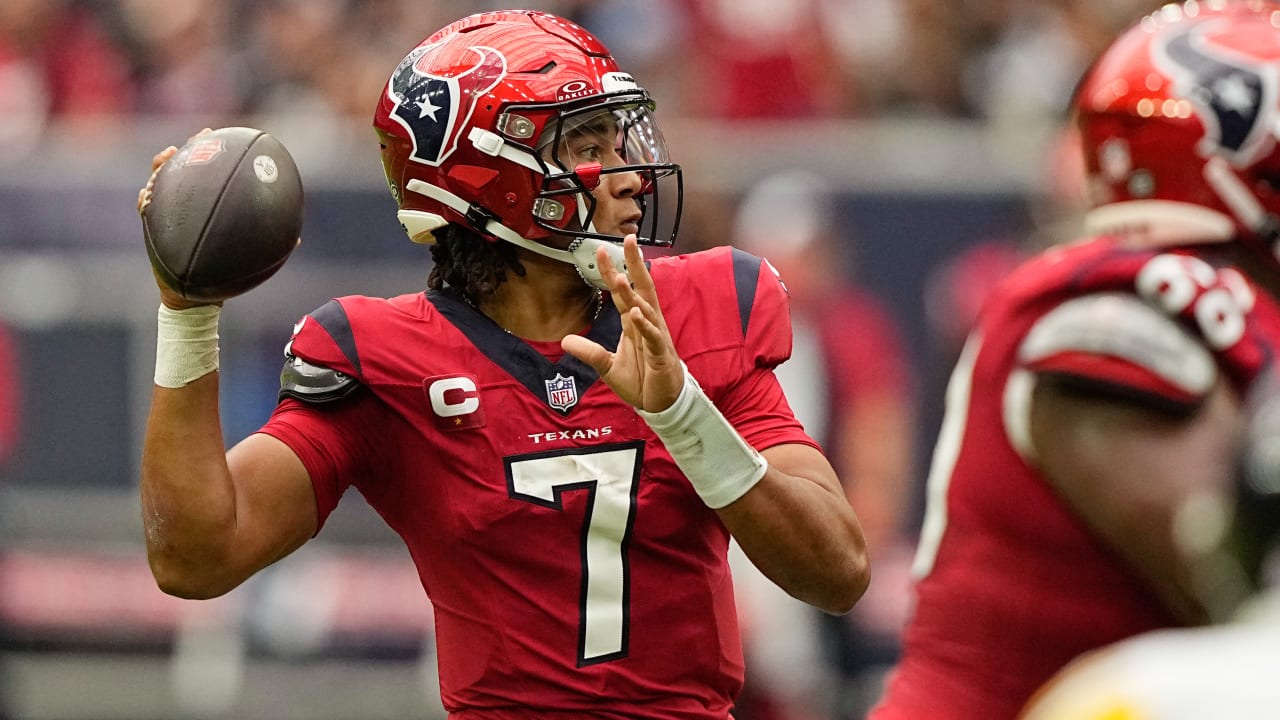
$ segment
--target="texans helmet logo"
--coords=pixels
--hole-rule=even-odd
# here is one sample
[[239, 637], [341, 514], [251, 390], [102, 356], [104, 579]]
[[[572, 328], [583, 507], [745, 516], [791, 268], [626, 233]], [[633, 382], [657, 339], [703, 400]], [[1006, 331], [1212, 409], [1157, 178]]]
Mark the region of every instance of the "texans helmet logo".
[[506, 74], [507, 64], [505, 57], [493, 48], [474, 46], [468, 48], [477, 55], [477, 63], [457, 76], [447, 77], [430, 74], [421, 64], [424, 55], [436, 46], [418, 47], [401, 61], [388, 86], [388, 95], [394, 106], [391, 116], [408, 130], [414, 141], [414, 149], [409, 158], [433, 166], [439, 166], [456, 148], [461, 128], [465, 127], [473, 111], [476, 99], [496, 86]]
[[1212, 145], [1201, 149], [1207, 153], [1223, 154], [1238, 161], [1247, 161], [1265, 139], [1270, 129], [1263, 117], [1269, 108], [1276, 105], [1276, 77], [1263, 74], [1261, 65], [1249, 62], [1248, 58], [1214, 47], [1206, 37], [1213, 28], [1214, 23], [1204, 23], [1171, 37], [1155, 54], [1156, 64], [1164, 66], [1177, 83], [1180, 94], [1191, 101], [1206, 128], [1205, 143]]

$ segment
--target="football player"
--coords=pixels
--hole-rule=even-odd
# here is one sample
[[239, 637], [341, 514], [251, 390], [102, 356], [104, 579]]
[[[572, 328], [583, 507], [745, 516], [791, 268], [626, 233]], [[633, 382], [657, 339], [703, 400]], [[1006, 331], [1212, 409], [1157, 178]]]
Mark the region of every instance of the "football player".
[[1278, 288], [1280, 80], [1280, 4], [1228, 0], [1164, 6], [1118, 38], [1085, 74], [1073, 100], [1092, 194], [1086, 224], [1091, 239], [1050, 249], [1004, 280], [987, 302], [954, 370], [928, 482], [928, 504], [915, 563], [917, 606], [904, 638], [904, 652], [873, 720], [1012, 718], [1050, 675], [1084, 652], [1151, 629], [1205, 623], [1211, 612], [1194, 589], [1194, 572], [1178, 551], [1177, 538], [1200, 496], [1231, 485], [1243, 394], [1275, 355], [1280, 323], [1274, 296]]
[[1146, 633], [1086, 654], [1072, 662], [1039, 693], [1025, 711], [1025, 720], [1102, 720], [1139, 717], [1148, 720], [1198, 720], [1202, 718], [1231, 718], [1235, 720], [1264, 720], [1275, 717], [1280, 695], [1273, 673], [1280, 660], [1280, 587], [1275, 584], [1276, 551], [1280, 537], [1280, 398], [1280, 385], [1272, 372], [1250, 392], [1249, 424], [1236, 483], [1224, 493], [1207, 493], [1196, 501], [1192, 522], [1184, 522], [1179, 544], [1197, 579], [1193, 586], [1216, 620], [1228, 620], [1217, 627], [1168, 629]]
[[589, 32], [552, 14], [512, 10], [465, 17], [430, 36], [403, 58], [382, 91], [373, 119], [400, 221], [412, 241], [429, 244], [434, 262], [426, 291], [394, 298], [348, 297], [333, 300], [298, 321], [287, 345], [278, 408], [263, 428], [223, 454], [217, 399], [217, 307], [189, 305], [163, 286], [156, 379], [142, 467], [142, 498], [150, 563], [159, 586], [173, 595], [202, 598], [223, 594], [316, 535], [347, 489], [356, 488], [405, 541], [432, 603], [443, 703], [455, 719], [599, 717], [726, 720], [743, 680], [743, 661], [726, 552], [731, 533], [761, 571], [793, 595], [833, 614], [849, 611], [868, 585], [868, 563], [860, 526], [827, 459], [793, 416], [772, 370], [790, 353], [790, 330], [784, 285], [759, 258], [728, 248], [646, 262], [639, 245], [670, 245], [679, 221], [682, 173], [668, 155], [648, 94]]

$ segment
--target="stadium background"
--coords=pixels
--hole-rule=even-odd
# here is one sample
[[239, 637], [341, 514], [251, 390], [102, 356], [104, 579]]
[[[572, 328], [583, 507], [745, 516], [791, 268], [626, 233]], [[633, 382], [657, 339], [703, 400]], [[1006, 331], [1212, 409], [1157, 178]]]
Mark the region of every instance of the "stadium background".
[[[426, 250], [407, 242], [396, 224], [368, 121], [380, 81], [422, 34], [456, 16], [498, 5], [480, 2], [123, 0], [6, 0], [0, 10], [0, 319], [13, 338], [18, 396], [16, 445], [0, 462], [0, 718], [434, 718], [429, 612], [403, 549], [353, 493], [317, 541], [222, 599], [205, 603], [179, 602], [154, 590], [143, 557], [135, 481], [154, 358], [155, 292], [142, 248], [135, 199], [153, 153], [205, 126], [251, 124], [278, 136], [297, 158], [308, 193], [302, 245], [276, 279], [227, 305], [222, 326], [224, 430], [229, 443], [254, 430], [271, 410], [283, 343], [294, 320], [334, 295], [409, 293], [423, 286], [430, 262]], [[962, 252], [987, 243], [1038, 244], [1063, 235], [1079, 188], [1060, 151], [1071, 144], [1059, 127], [1067, 93], [1095, 46], [1152, 2], [813, 0], [789, 3], [666, 0], [662, 2], [529, 2], [583, 20], [659, 99], [659, 117], [691, 191], [679, 249], [725, 242], [734, 201], [757, 179], [799, 166], [829, 179], [842, 223], [857, 252], [849, 274], [885, 300], [903, 328], [924, 395], [920, 448], [927, 453], [937, 419], [937, 389], [951, 359], [934, 332], [926, 296], [939, 268]], [[708, 89], [741, 89], [727, 101]]]

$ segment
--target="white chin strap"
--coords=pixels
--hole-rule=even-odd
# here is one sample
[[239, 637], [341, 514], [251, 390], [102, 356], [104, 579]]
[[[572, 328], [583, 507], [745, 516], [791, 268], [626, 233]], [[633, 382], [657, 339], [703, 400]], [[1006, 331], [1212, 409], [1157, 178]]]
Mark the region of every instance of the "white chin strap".
[[[583, 279], [592, 286], [606, 290], [610, 289], [604, 281], [596, 259], [596, 248], [604, 247], [614, 266], [625, 274], [627, 270], [623, 250], [618, 244], [593, 238], [578, 237], [571, 243], [568, 250], [557, 249], [524, 237], [495, 219], [491, 219], [484, 225], [484, 231], [498, 238], [543, 256], [574, 265]], [[416, 242], [433, 242], [430, 233], [446, 225], [448, 221], [438, 214], [415, 210], [399, 210], [398, 219], [412, 240]], [[406, 184], [406, 190], [429, 197], [451, 208], [465, 216], [471, 205], [458, 196], [444, 189], [417, 179], [410, 179]]]

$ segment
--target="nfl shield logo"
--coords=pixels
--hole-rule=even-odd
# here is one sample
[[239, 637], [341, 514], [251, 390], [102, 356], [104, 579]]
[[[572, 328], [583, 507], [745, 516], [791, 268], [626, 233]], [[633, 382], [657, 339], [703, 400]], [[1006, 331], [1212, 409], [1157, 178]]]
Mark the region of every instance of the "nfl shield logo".
[[220, 139], [205, 139], [196, 142], [189, 149], [185, 157], [181, 159], [180, 163], [185, 166], [205, 164], [217, 157], [225, 148], [224, 141]]
[[571, 377], [565, 377], [558, 372], [555, 378], [545, 381], [548, 401], [551, 407], [562, 411], [566, 411], [577, 403], [578, 396], [575, 379]]

